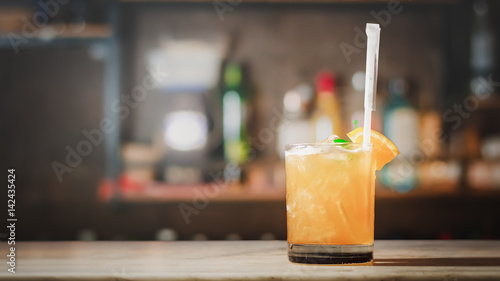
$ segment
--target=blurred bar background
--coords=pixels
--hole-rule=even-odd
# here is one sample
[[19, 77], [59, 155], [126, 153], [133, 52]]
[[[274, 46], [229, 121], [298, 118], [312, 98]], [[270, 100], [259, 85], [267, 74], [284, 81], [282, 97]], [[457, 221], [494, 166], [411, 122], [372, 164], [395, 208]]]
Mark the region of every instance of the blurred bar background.
[[[500, 3], [493, 1], [300, 1], [223, 1], [177, 1], [25, 0], [0, 3], [0, 69], [2, 153], [0, 160], [4, 169], [16, 168], [17, 235], [19, 240], [152, 240], [286, 239], [285, 179], [283, 153], [285, 143], [311, 141], [335, 131], [342, 138], [354, 128], [353, 120], [362, 121], [366, 42], [364, 30], [367, 21], [382, 25], [377, 106], [372, 126], [392, 139], [403, 154], [377, 174], [375, 239], [500, 239], [500, 77], [499, 73]], [[331, 102], [335, 107], [323, 106]]]

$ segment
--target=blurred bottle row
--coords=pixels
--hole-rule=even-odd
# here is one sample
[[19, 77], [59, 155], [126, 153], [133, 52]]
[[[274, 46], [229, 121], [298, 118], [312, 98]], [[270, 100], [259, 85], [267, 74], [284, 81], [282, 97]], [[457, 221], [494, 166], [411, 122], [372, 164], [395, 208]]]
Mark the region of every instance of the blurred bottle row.
[[[348, 77], [339, 73], [340, 81], [350, 81], [339, 84], [335, 74], [327, 70], [319, 71], [314, 84], [307, 80], [283, 94], [282, 107], [278, 104], [263, 105], [270, 93], [260, 93], [250, 77], [249, 63], [233, 60], [230, 50], [217, 62], [208, 56], [197, 57], [191, 61], [199, 69], [199, 61], [206, 61], [205, 67], [219, 68], [218, 77], [208, 77], [218, 71], [207, 70], [201, 81], [217, 80], [216, 85], [204, 82], [186, 82], [168, 86], [169, 96], [168, 109], [161, 128], [154, 134], [152, 144], [126, 142], [122, 148], [125, 182], [140, 183], [159, 181], [174, 185], [185, 185], [224, 180], [242, 189], [284, 188], [284, 145], [289, 143], [314, 142], [335, 134], [342, 138], [356, 126], [363, 126], [364, 72], [360, 71]], [[436, 93], [417, 91], [418, 87], [411, 78], [396, 77], [379, 83], [376, 110], [373, 114], [371, 127], [383, 133], [396, 144], [401, 154], [377, 175], [380, 186], [386, 186], [403, 193], [418, 189], [453, 192], [464, 186], [479, 189], [500, 189], [500, 127], [487, 120], [497, 120], [500, 103], [494, 85], [488, 75], [494, 72], [494, 42], [488, 18], [488, 4], [483, 1], [474, 1], [473, 25], [471, 30], [470, 83], [470, 94], [461, 100], [458, 94], [453, 105], [445, 108], [443, 97]], [[183, 52], [191, 46], [185, 42], [177, 42], [175, 52]], [[188, 81], [194, 76], [200, 76], [201, 71], [195, 75], [187, 71], [184, 78]], [[189, 63], [184, 60], [177, 68]], [[212, 54], [207, 49], [200, 53]], [[162, 57], [153, 56], [156, 62]], [[488, 124], [487, 129], [479, 124]]]
[[[409, 80], [402, 78], [390, 79], [388, 85], [388, 98], [379, 100], [371, 125], [374, 129], [382, 132], [392, 140], [402, 153], [378, 174], [378, 179], [383, 186], [388, 186], [402, 193], [418, 188], [436, 191], [456, 191], [463, 179], [468, 187], [476, 189], [500, 189], [500, 131], [491, 131], [483, 134], [475, 123], [481, 119], [475, 119], [468, 123], [464, 122], [463, 128], [447, 128], [460, 116], [458, 111], [439, 112], [436, 99], [430, 95], [421, 94], [415, 107], [409, 99], [411, 89]], [[354, 129], [354, 122], [363, 127], [362, 91], [364, 84], [364, 72], [355, 73], [351, 80], [355, 93], [348, 93], [343, 102], [344, 106], [340, 107], [333, 73], [323, 72], [318, 75], [315, 96], [312, 88], [306, 84], [300, 85], [285, 94], [283, 105], [287, 121], [281, 125], [277, 150], [284, 157], [282, 148], [286, 143], [307, 142], [314, 142], [325, 138], [332, 133], [343, 137], [347, 131]], [[480, 117], [484, 113], [476, 107], [472, 113]]]
[[[458, 181], [459, 173], [455, 163], [442, 161], [427, 162], [418, 173], [416, 168], [425, 159], [436, 160], [442, 155], [441, 142], [434, 133], [441, 129], [441, 117], [434, 109], [428, 98], [423, 99], [423, 107], [419, 112], [408, 102], [409, 82], [402, 78], [397, 78], [389, 81], [389, 97], [384, 101], [379, 99], [371, 125], [373, 129], [383, 132], [387, 136], [396, 144], [401, 153], [388, 167], [384, 168], [379, 176], [381, 182], [402, 192], [406, 192], [416, 187], [419, 174], [423, 174], [422, 179], [426, 184], [436, 184], [438, 180], [440, 184], [453, 184]], [[335, 77], [331, 72], [323, 71], [318, 75], [316, 83], [316, 97], [313, 93], [313, 89], [306, 84], [301, 85], [285, 94], [284, 99], [284, 113], [288, 121], [281, 126], [277, 150], [281, 151], [285, 143], [312, 142], [324, 139], [333, 133], [343, 138], [347, 132], [353, 129], [355, 125], [363, 126], [363, 108], [364, 72], [356, 72], [351, 79], [354, 92], [348, 94], [341, 108], [336, 86]], [[433, 177], [432, 172], [435, 167], [440, 167], [439, 178]], [[421, 147], [425, 141], [428, 148], [423, 152]]]
[[[165, 131], [160, 143], [166, 142], [169, 150], [164, 158], [158, 158], [158, 145], [149, 146], [128, 144], [122, 148], [126, 174], [138, 182], [162, 181], [172, 184], [189, 184], [223, 180], [245, 184], [284, 187], [282, 161], [272, 157], [261, 157], [259, 145], [265, 142], [262, 138], [267, 137], [250, 130], [255, 122], [255, 102], [252, 98], [252, 92], [241, 63], [227, 62], [222, 69], [219, 97], [221, 116], [219, 121], [206, 112], [183, 111], [185, 113], [169, 114], [165, 120]], [[417, 188], [438, 191], [453, 191], [458, 188], [465, 170], [466, 181], [470, 187], [486, 189], [500, 187], [500, 137], [494, 136], [475, 141], [481, 153], [479, 158], [466, 151], [473, 151], [469, 129], [447, 132], [443, 125], [446, 115], [439, 113], [434, 95], [420, 95], [416, 107], [409, 101], [411, 90], [409, 79], [396, 78], [388, 81], [388, 94], [386, 98], [379, 98], [372, 120], [372, 128], [382, 132], [396, 144], [401, 154], [378, 174], [379, 182], [403, 193]], [[363, 108], [364, 72], [356, 72], [351, 79], [353, 92], [339, 96], [335, 74], [326, 70], [318, 73], [315, 88], [306, 82], [284, 93], [283, 109], [276, 135], [276, 145], [274, 154], [284, 158], [284, 145], [288, 143], [313, 142], [324, 139], [333, 133], [343, 138], [356, 125], [363, 126]], [[221, 122], [221, 137], [209, 152], [205, 147], [209, 141], [210, 135], [207, 131], [209, 121], [213, 123]], [[186, 161], [193, 152], [196, 156], [193, 161]]]

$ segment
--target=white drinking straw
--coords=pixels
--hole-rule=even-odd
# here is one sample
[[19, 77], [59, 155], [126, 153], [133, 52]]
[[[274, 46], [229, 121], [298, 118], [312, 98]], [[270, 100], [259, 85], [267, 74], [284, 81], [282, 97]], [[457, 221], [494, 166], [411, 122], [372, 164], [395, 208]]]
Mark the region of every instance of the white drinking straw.
[[380, 29], [379, 24], [366, 23], [367, 45], [366, 68], [365, 84], [364, 117], [364, 132], [363, 143], [370, 143], [371, 129], [371, 119], [372, 111], [375, 111], [375, 106], [376, 90], [378, 71], [379, 51]]

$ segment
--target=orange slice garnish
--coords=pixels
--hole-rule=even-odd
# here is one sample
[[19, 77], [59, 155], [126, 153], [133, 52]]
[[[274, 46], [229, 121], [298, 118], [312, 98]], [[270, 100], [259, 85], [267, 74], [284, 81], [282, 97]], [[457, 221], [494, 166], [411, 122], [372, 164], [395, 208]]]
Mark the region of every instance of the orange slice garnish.
[[[372, 155], [375, 159], [376, 163], [376, 169], [381, 170], [385, 165], [393, 160], [399, 153], [399, 151], [392, 141], [390, 140], [380, 132], [371, 129], [371, 137], [370, 137], [372, 145]], [[360, 127], [346, 134], [354, 143], [363, 143], [363, 127]]]

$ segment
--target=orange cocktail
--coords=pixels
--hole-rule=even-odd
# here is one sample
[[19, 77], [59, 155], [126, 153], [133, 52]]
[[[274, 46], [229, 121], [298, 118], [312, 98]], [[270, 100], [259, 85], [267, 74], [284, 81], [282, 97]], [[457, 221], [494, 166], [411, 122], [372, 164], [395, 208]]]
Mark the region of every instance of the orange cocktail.
[[286, 177], [287, 237], [289, 245], [289, 257], [291, 261], [305, 263], [354, 263], [367, 262], [372, 261], [374, 220], [374, 195], [375, 163], [372, 157], [372, 144], [339, 143], [290, 144], [286, 148]]

